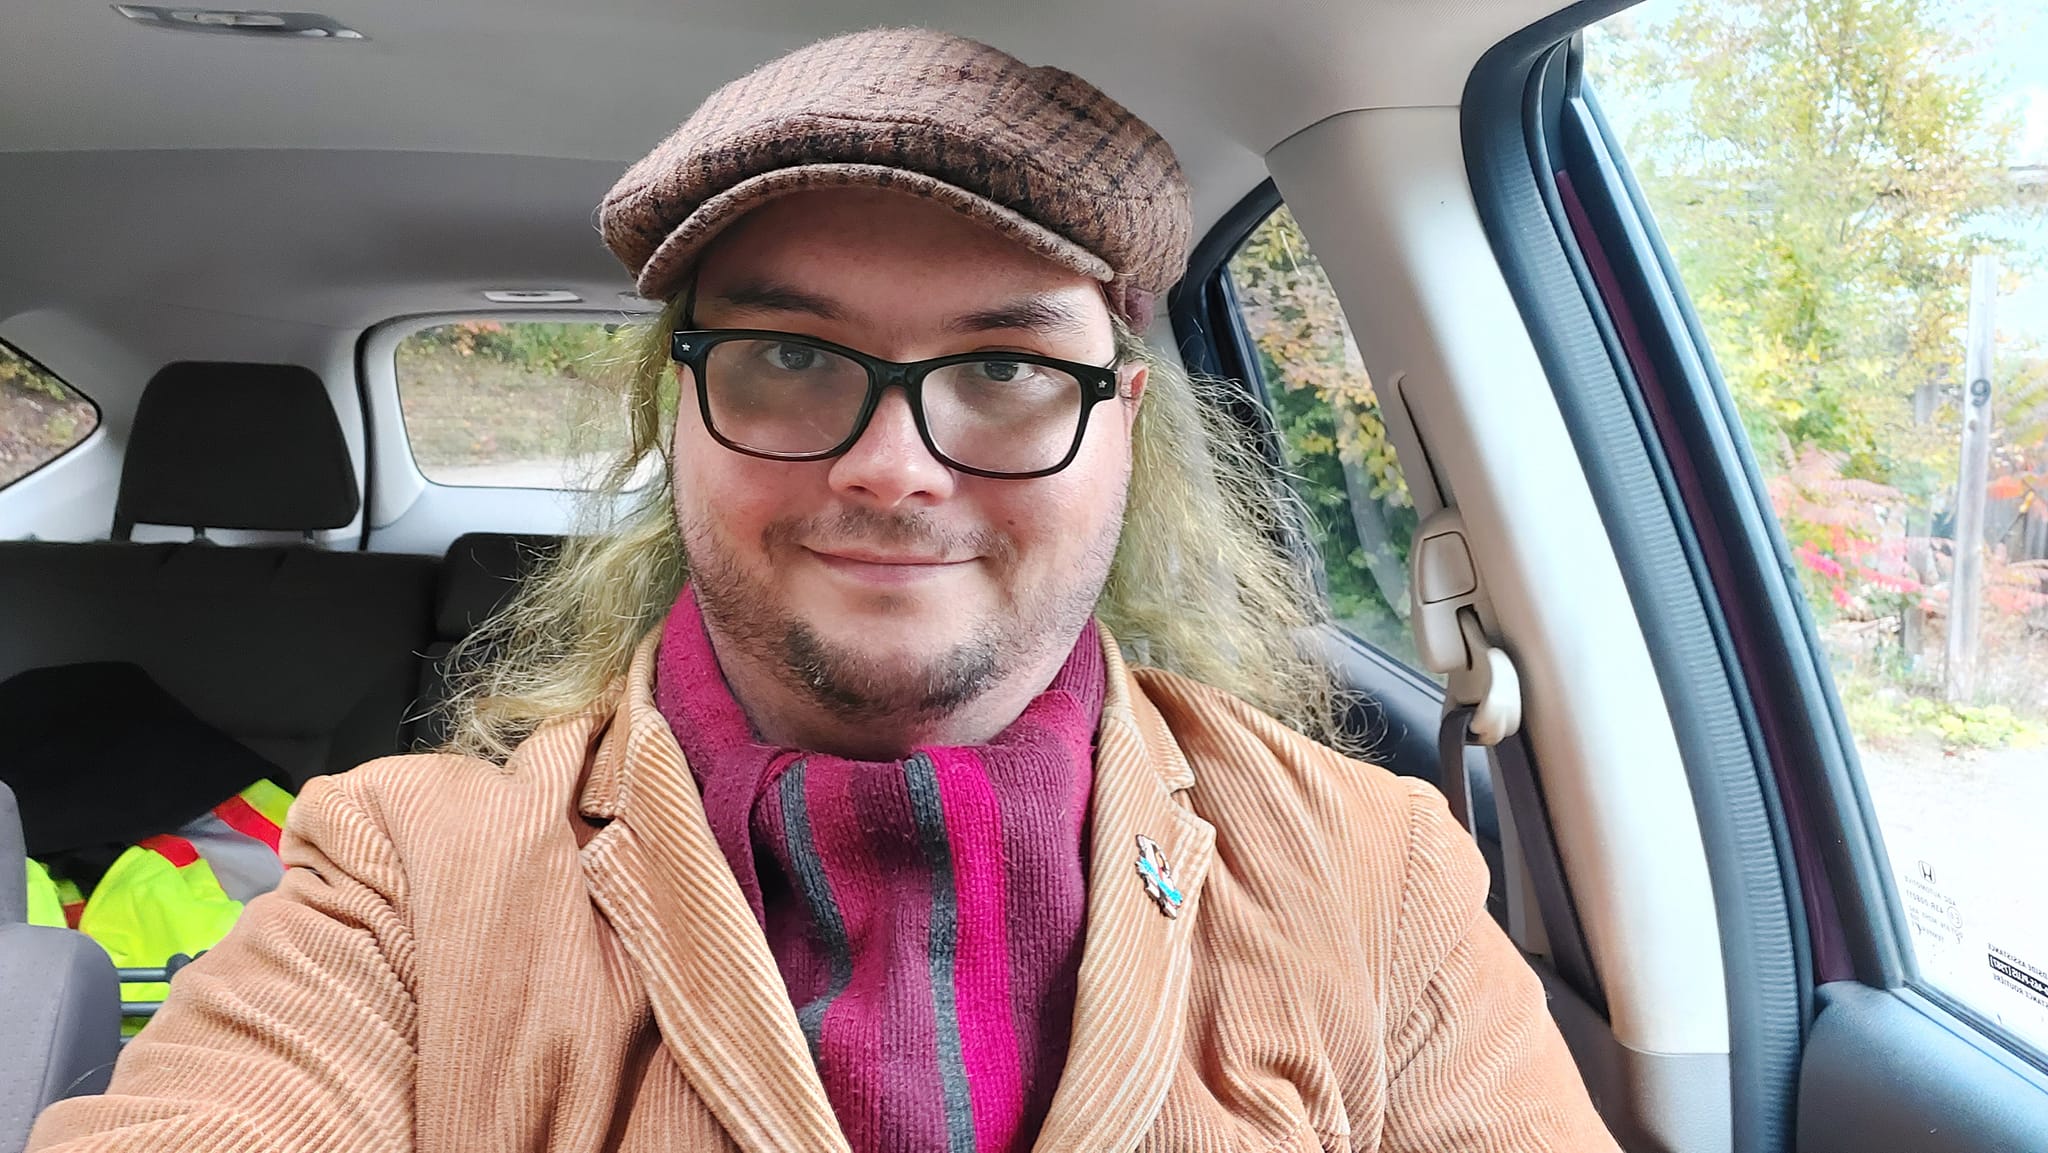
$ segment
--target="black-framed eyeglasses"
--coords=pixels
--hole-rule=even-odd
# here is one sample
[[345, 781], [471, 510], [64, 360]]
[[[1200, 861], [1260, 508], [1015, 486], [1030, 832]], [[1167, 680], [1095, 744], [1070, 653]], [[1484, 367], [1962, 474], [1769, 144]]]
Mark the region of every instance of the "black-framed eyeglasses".
[[904, 388], [921, 440], [934, 457], [957, 471], [983, 477], [1025, 479], [1050, 475], [1067, 467], [1077, 455], [1093, 407], [1119, 394], [1118, 369], [1017, 352], [960, 354], [907, 363], [888, 361], [817, 338], [765, 329], [676, 330], [671, 341], [671, 358], [693, 370], [704, 425], [719, 444], [749, 456], [795, 462], [827, 459], [847, 452], [864, 433], [887, 387]]

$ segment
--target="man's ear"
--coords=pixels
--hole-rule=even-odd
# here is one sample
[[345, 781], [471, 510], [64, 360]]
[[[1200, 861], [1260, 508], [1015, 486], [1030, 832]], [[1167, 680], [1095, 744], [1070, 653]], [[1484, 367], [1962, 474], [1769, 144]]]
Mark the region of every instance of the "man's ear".
[[1148, 366], [1142, 363], [1120, 365], [1120, 383], [1119, 392], [1129, 403], [1134, 410], [1142, 400], [1149, 373]]

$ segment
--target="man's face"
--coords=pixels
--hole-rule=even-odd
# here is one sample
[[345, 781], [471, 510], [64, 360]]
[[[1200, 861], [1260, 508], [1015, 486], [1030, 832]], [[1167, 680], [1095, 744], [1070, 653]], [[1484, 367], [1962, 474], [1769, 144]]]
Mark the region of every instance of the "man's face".
[[[908, 721], [945, 715], [1011, 676], [1050, 676], [1094, 608], [1115, 551], [1131, 466], [1130, 435], [1144, 370], [1129, 366], [1119, 372], [1127, 396], [1095, 404], [1074, 462], [1058, 474], [1029, 480], [983, 478], [956, 472], [933, 457], [921, 440], [903, 389], [889, 389], [859, 440], [841, 457], [802, 464], [759, 459], [725, 449], [710, 437], [695, 406], [696, 382], [685, 367], [675, 449], [676, 510], [693, 578], [722, 660], [744, 659], [838, 716]], [[1024, 352], [1101, 366], [1114, 358], [1114, 334], [1101, 287], [930, 201], [880, 190], [829, 190], [792, 196], [764, 206], [723, 235], [698, 270], [693, 322], [700, 328], [750, 328], [809, 335], [896, 362], [984, 351]]]

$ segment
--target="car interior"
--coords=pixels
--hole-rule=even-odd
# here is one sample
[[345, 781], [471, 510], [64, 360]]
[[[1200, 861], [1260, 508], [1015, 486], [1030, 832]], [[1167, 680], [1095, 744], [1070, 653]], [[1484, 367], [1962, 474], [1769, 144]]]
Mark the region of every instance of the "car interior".
[[[1200, 245], [1148, 340], [1195, 371], [1230, 382], [1228, 413], [1279, 472], [1345, 492], [1348, 457], [1312, 473], [1287, 454], [1293, 400], [1262, 334], [1274, 285], [1248, 264], [1282, 216], [1312, 248], [1390, 448], [1382, 474], [1401, 478], [1403, 560], [1370, 572], [1398, 636], [1334, 624], [1323, 641], [1357, 697], [1345, 719], [1384, 766], [1450, 792], [1494, 871], [1493, 912], [1532, 963], [1603, 1118], [1631, 1153], [2048, 1150], [2048, 1034], [2006, 1024], [1922, 977], [1906, 906], [1782, 535], [1690, 303], [1585, 82], [1585, 29], [1630, 7], [1621, 0], [1368, 0], [848, 3], [610, 0], [320, 0], [317, 15], [31, 0], [0, 11], [0, 346], [88, 408], [88, 432], [0, 487], [0, 677], [91, 662], [132, 663], [201, 719], [282, 770], [284, 786], [439, 742], [446, 657], [584, 515], [567, 470], [533, 469], [494, 419], [529, 420], [515, 387], [459, 391], [514, 331], [604, 337], [653, 315], [592, 228], [592, 209], [617, 177], [717, 86], [779, 52], [849, 28], [936, 25], [1084, 75], [1161, 130], [1191, 178]], [[115, 970], [78, 932], [24, 924], [22, 822], [0, 787], [0, 1153], [22, 1147], [37, 1111], [59, 1097], [104, 1089], [123, 1031]], [[1364, 556], [1387, 524], [1353, 508], [1345, 530]], [[1328, 544], [1287, 540], [1337, 588]], [[1467, 578], [1436, 595], [1447, 555]]]

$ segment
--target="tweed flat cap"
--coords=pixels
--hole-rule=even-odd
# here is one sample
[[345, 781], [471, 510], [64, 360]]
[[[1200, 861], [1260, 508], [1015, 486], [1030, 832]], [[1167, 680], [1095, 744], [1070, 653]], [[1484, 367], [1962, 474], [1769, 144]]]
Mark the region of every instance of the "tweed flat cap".
[[720, 231], [767, 201], [808, 189], [855, 186], [893, 188], [942, 203], [1076, 272], [1104, 282], [1111, 308], [1140, 329], [1150, 321], [1154, 299], [1182, 277], [1188, 253], [1192, 217], [1186, 180], [1170, 146], [1149, 126], [1083, 79], [1056, 68], [1030, 66], [984, 43], [925, 29], [883, 29], [837, 36], [781, 56], [713, 93], [680, 128], [626, 172], [602, 202], [597, 219], [605, 243], [636, 277], [640, 295], [664, 300], [680, 288], [699, 254]]

